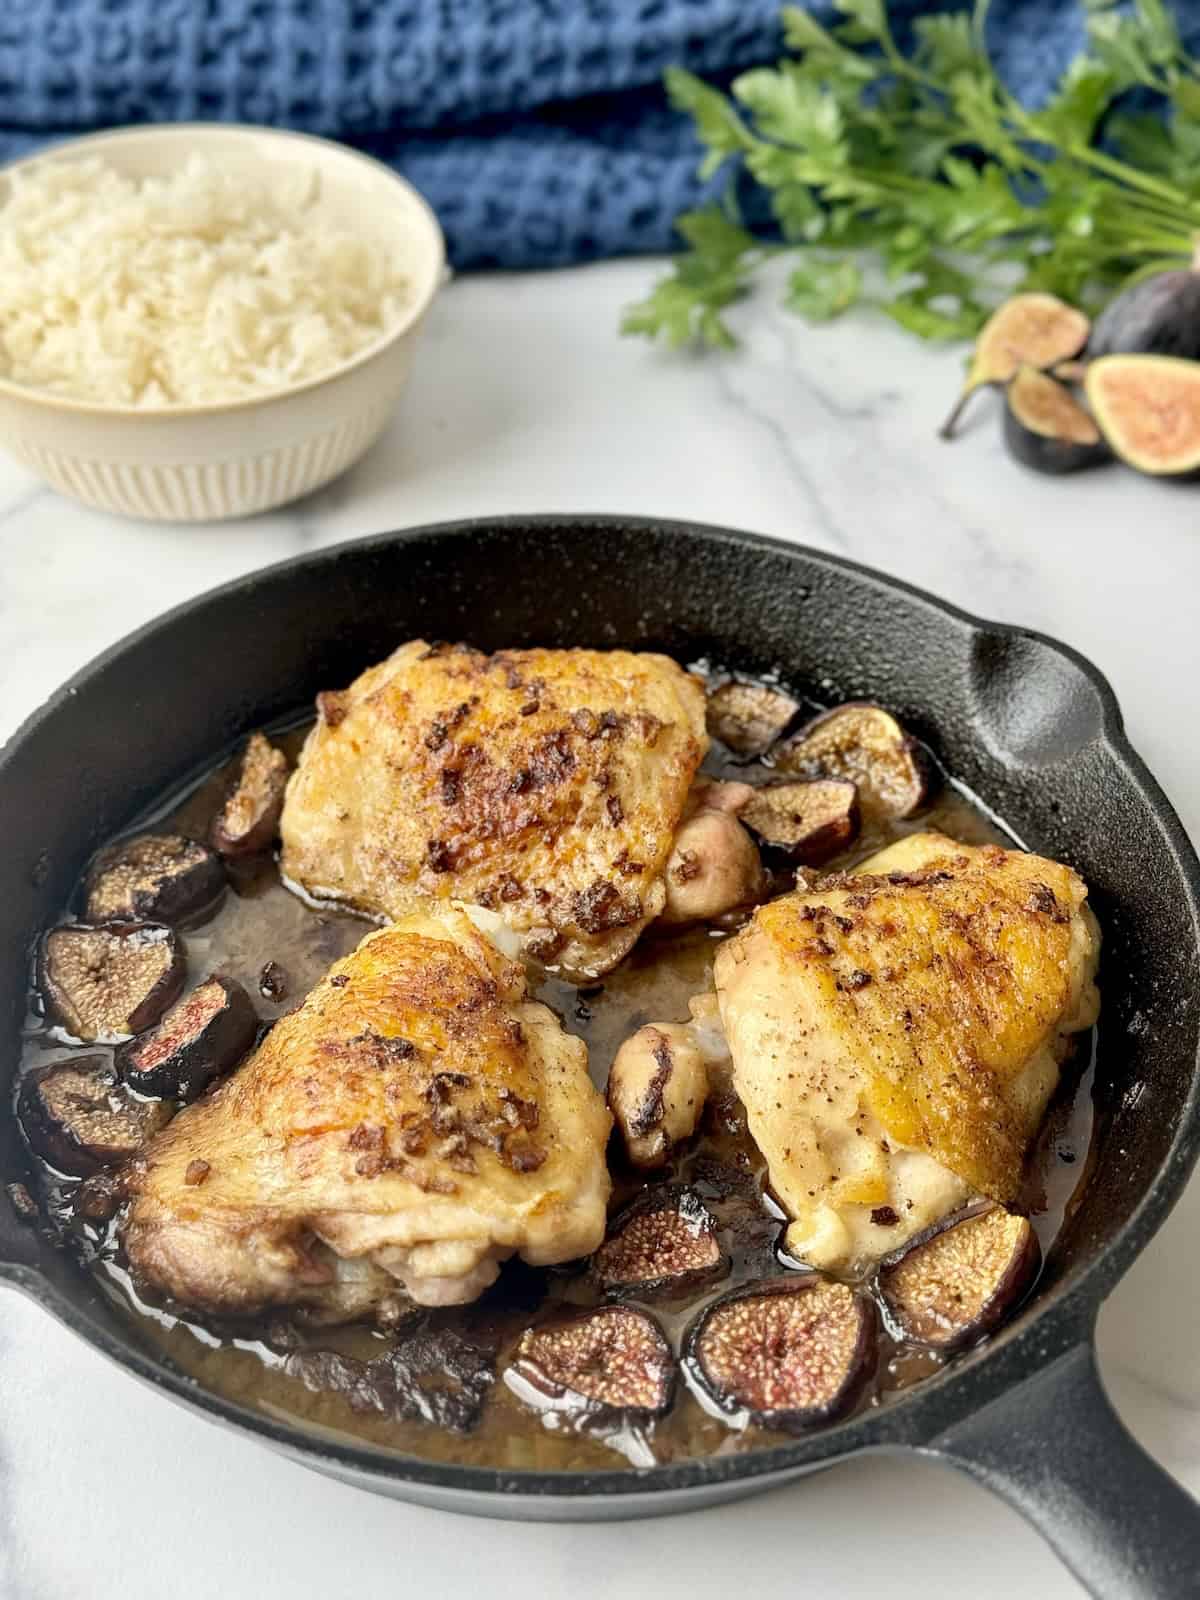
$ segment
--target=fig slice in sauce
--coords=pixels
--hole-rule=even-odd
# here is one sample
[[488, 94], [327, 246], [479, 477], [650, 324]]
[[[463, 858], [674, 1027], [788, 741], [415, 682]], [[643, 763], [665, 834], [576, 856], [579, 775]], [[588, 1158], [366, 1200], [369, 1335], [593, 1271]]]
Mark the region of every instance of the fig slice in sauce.
[[545, 1322], [526, 1331], [518, 1345], [509, 1374], [519, 1381], [512, 1386], [527, 1403], [603, 1424], [644, 1423], [664, 1414], [673, 1402], [677, 1370], [673, 1355], [659, 1324], [645, 1312], [614, 1303], [570, 1317]]
[[288, 758], [259, 731], [250, 736], [241, 758], [234, 783], [212, 825], [211, 842], [220, 855], [235, 858], [268, 849], [273, 843], [282, 809], [289, 772]]
[[722, 1277], [729, 1270], [729, 1262], [719, 1243], [715, 1219], [696, 1193], [682, 1185], [661, 1185], [645, 1191], [613, 1220], [608, 1237], [592, 1257], [591, 1272], [594, 1279], [609, 1295], [643, 1298], [670, 1298]]
[[224, 872], [218, 857], [205, 845], [177, 834], [148, 834], [119, 842], [100, 853], [90, 869], [86, 881], [86, 917], [93, 922], [117, 920], [157, 920], [173, 922], [193, 915], [211, 905], [224, 887]]
[[799, 703], [778, 689], [759, 684], [730, 681], [710, 691], [707, 698], [707, 732], [738, 755], [749, 757], [761, 755], [780, 738], [801, 710]]
[[48, 932], [41, 949], [39, 981], [49, 1014], [78, 1038], [88, 1042], [117, 1042], [152, 1025], [179, 995], [185, 976], [184, 952], [178, 937], [167, 925], [146, 922], [115, 922], [94, 926], [67, 923]]
[[992, 1332], [1028, 1292], [1040, 1268], [1040, 1247], [1029, 1220], [986, 1202], [933, 1226], [898, 1254], [885, 1259], [880, 1269], [879, 1288], [891, 1316], [905, 1337], [947, 1353]]
[[849, 702], [820, 715], [797, 733], [776, 755], [776, 766], [783, 772], [814, 778], [841, 778], [856, 783], [862, 810], [876, 816], [900, 819], [910, 816], [925, 800], [929, 786], [929, 771], [919, 747], [892, 714], [873, 702]]
[[214, 974], [177, 1002], [153, 1028], [120, 1048], [116, 1061], [125, 1081], [140, 1094], [191, 1100], [213, 1079], [233, 1067], [253, 1045], [258, 1025], [258, 1016], [243, 986], [228, 978]]
[[853, 843], [859, 832], [860, 820], [857, 785], [846, 778], [774, 782], [759, 789], [739, 813], [742, 821], [769, 847], [799, 864], [818, 866]]
[[288, 1354], [283, 1370], [313, 1392], [330, 1392], [340, 1395], [354, 1412], [378, 1412], [397, 1421], [418, 1420], [460, 1435], [471, 1432], [478, 1425], [495, 1379], [495, 1353], [447, 1327], [434, 1330], [423, 1327], [398, 1337], [391, 1348], [368, 1362], [330, 1350], [308, 1349]]
[[834, 1420], [853, 1405], [874, 1367], [876, 1343], [876, 1317], [871, 1303], [844, 1285], [814, 1273], [773, 1279], [736, 1289], [710, 1305], [688, 1331], [683, 1358], [690, 1376], [716, 1408], [739, 1427], [750, 1421], [768, 1429], [796, 1432]]
[[82, 1177], [131, 1159], [170, 1118], [174, 1109], [159, 1102], [138, 1101], [120, 1083], [114, 1069], [103, 1055], [80, 1055], [28, 1073], [21, 1083], [18, 1106], [21, 1123], [31, 1147], [59, 1171]]

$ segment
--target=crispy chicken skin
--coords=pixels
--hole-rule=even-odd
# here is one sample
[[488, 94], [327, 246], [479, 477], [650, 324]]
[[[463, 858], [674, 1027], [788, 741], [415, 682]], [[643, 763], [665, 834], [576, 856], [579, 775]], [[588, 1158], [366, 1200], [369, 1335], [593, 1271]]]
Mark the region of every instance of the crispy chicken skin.
[[454, 899], [494, 909], [509, 927], [527, 937], [529, 953], [588, 978], [611, 970], [665, 905], [664, 874], [692, 780], [707, 750], [704, 686], [665, 656], [619, 651], [529, 649], [484, 655], [465, 646], [428, 645], [420, 640], [405, 644], [343, 691], [318, 696], [319, 715], [287, 790], [281, 828], [284, 876], [318, 898], [338, 899], [380, 919], [397, 920], [426, 900]]
[[334, 1319], [393, 1307], [402, 1289], [423, 1305], [470, 1301], [497, 1276], [499, 1262], [517, 1251], [533, 1265], [558, 1262], [590, 1253], [603, 1239], [609, 1184], [604, 1152], [612, 1120], [588, 1077], [586, 1050], [543, 1005], [529, 1001], [522, 966], [504, 956], [460, 908], [443, 905], [371, 934], [327, 975], [299, 1009], [281, 1019], [247, 1063], [210, 1096], [185, 1109], [148, 1148], [122, 1236], [136, 1280], [188, 1307], [215, 1314], [250, 1314], [276, 1304], [301, 1304]]
[[1055, 1086], [1070, 1034], [1091, 1025], [1097, 1013], [1098, 928], [1086, 904], [1086, 885], [1069, 868], [1037, 856], [991, 847], [969, 847], [929, 832], [910, 836], [865, 862], [852, 877], [841, 875], [768, 904], [716, 955], [715, 982], [737, 1090], [747, 1108], [750, 1130], [768, 1163], [771, 1188], [793, 1219], [787, 1237], [790, 1252], [816, 1266], [842, 1268], [883, 1254], [976, 1194], [1011, 1204], [1017, 1197], [1025, 1157]]

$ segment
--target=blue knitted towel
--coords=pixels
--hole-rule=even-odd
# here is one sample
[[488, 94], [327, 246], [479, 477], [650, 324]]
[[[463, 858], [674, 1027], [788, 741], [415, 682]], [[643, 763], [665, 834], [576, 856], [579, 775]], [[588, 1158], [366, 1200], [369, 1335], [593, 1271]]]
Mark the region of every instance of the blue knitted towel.
[[[688, 124], [665, 108], [659, 80], [668, 63], [718, 75], [773, 59], [780, 49], [777, 0], [0, 0], [0, 157], [17, 155], [49, 139], [112, 124], [197, 119], [253, 121], [341, 137], [397, 166], [428, 196], [442, 220], [456, 266], [548, 266], [628, 252], [669, 249], [673, 216], [704, 193], [695, 171], [698, 153]], [[1009, 83], [1032, 99], [1045, 92], [1083, 40], [1082, 18], [1073, 0], [995, 0], [988, 34]], [[1179, 0], [1191, 23], [1200, 25], [1200, 0]], [[903, 0], [892, 10], [912, 14], [936, 8]], [[816, 0], [815, 12], [827, 15], [831, 0]]]

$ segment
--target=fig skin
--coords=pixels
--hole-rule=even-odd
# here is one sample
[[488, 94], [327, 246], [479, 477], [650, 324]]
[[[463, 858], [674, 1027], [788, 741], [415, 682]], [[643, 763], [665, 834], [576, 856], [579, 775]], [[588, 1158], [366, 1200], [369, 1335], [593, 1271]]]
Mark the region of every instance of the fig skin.
[[1061, 475], [1111, 461], [1111, 452], [1094, 421], [1055, 377], [1023, 365], [1006, 389], [1004, 413], [1004, 439], [1010, 454], [1024, 465], [1047, 475]]
[[1095, 359], [1114, 354], [1157, 354], [1192, 360], [1200, 359], [1200, 273], [1193, 269], [1177, 269], [1156, 274], [1129, 286], [1109, 302], [1094, 324], [1087, 348], [1088, 357]]
[[[65, 924], [50, 930], [42, 940], [38, 964], [38, 985], [50, 1017], [86, 1043], [118, 1042], [151, 1026], [177, 998], [184, 984], [186, 964], [183, 945], [172, 929], [163, 924], [147, 922], [113, 922], [96, 925]], [[140, 950], [152, 945], [156, 974], [150, 982], [137, 983], [137, 971], [120, 971], [133, 965]], [[112, 995], [102, 969], [106, 959], [117, 965], [112, 983], [123, 977], [128, 989], [124, 995]], [[99, 998], [86, 992], [89, 981], [99, 989]]]
[[860, 811], [856, 784], [845, 778], [789, 780], [764, 785], [740, 813], [745, 825], [757, 835], [764, 847], [798, 865], [818, 866], [853, 843], [860, 829]]
[[579, 1420], [604, 1427], [625, 1423], [644, 1424], [664, 1415], [673, 1404], [678, 1368], [662, 1328], [648, 1313], [615, 1302], [577, 1315], [539, 1324], [527, 1330], [519, 1342], [510, 1370], [521, 1386], [517, 1392], [531, 1405], [566, 1412]]
[[850, 780], [856, 784], [861, 810], [901, 820], [913, 814], [929, 796], [932, 773], [922, 750], [891, 713], [873, 702], [851, 700], [822, 713], [794, 734], [778, 751], [775, 760], [777, 770], [801, 777]]
[[977, 388], [1007, 384], [1022, 363], [1046, 369], [1080, 354], [1088, 340], [1090, 325], [1086, 315], [1055, 296], [1041, 292], [1029, 292], [1014, 296], [997, 308], [978, 335], [967, 378], [956, 405], [938, 433], [942, 439], [952, 440], [964, 409]]
[[[880, 1262], [878, 1287], [890, 1316], [906, 1338], [947, 1354], [959, 1350], [995, 1331], [1027, 1295], [1041, 1268], [1041, 1249], [1028, 1219], [1007, 1212], [990, 1201], [981, 1201], [940, 1220]], [[985, 1251], [995, 1245], [997, 1231], [1005, 1251], [997, 1263], [989, 1263]], [[982, 1256], [984, 1272], [975, 1270]]]
[[[854, 1406], [875, 1368], [877, 1348], [877, 1317], [872, 1303], [843, 1284], [808, 1271], [740, 1286], [708, 1305], [692, 1325], [685, 1338], [683, 1364], [689, 1378], [709, 1402], [736, 1427], [751, 1422], [769, 1429], [797, 1434], [838, 1419]], [[806, 1311], [838, 1319], [842, 1326], [834, 1331], [832, 1351], [820, 1347], [800, 1324], [790, 1350], [786, 1317], [792, 1312], [802, 1319]], [[743, 1354], [753, 1367], [731, 1383], [728, 1376], [715, 1370], [722, 1330], [742, 1339], [744, 1351], [733, 1350], [733, 1359]], [[806, 1398], [796, 1391], [785, 1404], [775, 1388], [782, 1385], [789, 1367], [797, 1380], [797, 1391], [807, 1382], [813, 1390]], [[792, 1305], [774, 1305], [777, 1298], [819, 1296], [811, 1307], [798, 1298]], [[814, 1362], [831, 1357], [832, 1372], [817, 1371]], [[805, 1365], [803, 1351], [813, 1350], [813, 1361]], [[766, 1369], [774, 1358], [776, 1370], [756, 1370], [760, 1364]]]
[[152, 1029], [118, 1048], [115, 1062], [127, 1084], [140, 1094], [188, 1101], [196, 1097], [210, 1081], [236, 1065], [252, 1047], [258, 1030], [258, 1016], [244, 988], [233, 980], [213, 974], [175, 1004]]
[[60, 1172], [84, 1178], [130, 1159], [170, 1118], [174, 1109], [160, 1103], [138, 1101], [129, 1096], [104, 1055], [79, 1055], [30, 1072], [22, 1080], [18, 1098], [18, 1116], [31, 1148]]
[[1200, 363], [1156, 354], [1108, 355], [1090, 363], [1084, 385], [1092, 413], [1109, 446], [1122, 461], [1146, 475], [1187, 479], [1200, 475]]
[[226, 880], [219, 858], [204, 844], [175, 834], [147, 834], [120, 841], [102, 851], [90, 867], [86, 882], [86, 918], [92, 922], [135, 920], [175, 922], [207, 909], [220, 896]]
[[[727, 1275], [730, 1260], [717, 1241], [717, 1222], [697, 1194], [683, 1185], [662, 1185], [646, 1190], [615, 1217], [605, 1241], [593, 1255], [590, 1271], [594, 1280], [609, 1296], [667, 1300]], [[630, 1275], [629, 1266], [636, 1264], [642, 1268], [641, 1275]]]

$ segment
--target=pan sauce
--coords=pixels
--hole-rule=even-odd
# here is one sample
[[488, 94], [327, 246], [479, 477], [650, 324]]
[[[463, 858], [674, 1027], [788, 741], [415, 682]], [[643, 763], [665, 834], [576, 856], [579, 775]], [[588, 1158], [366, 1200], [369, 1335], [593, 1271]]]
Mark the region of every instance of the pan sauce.
[[[327, 1433], [439, 1461], [532, 1470], [612, 1469], [624, 1457], [636, 1465], [761, 1448], [783, 1437], [752, 1426], [735, 1433], [680, 1382], [673, 1410], [649, 1432], [622, 1431], [602, 1438], [526, 1408], [502, 1381], [507, 1358], [521, 1332], [542, 1313], [599, 1303], [601, 1297], [584, 1272], [569, 1268], [538, 1272], [509, 1262], [494, 1289], [475, 1305], [432, 1314], [428, 1322], [498, 1341], [497, 1377], [475, 1431], [460, 1435], [427, 1424], [356, 1411], [336, 1391], [312, 1391], [283, 1368], [289, 1352], [324, 1349], [370, 1361], [399, 1336], [367, 1327], [309, 1328], [280, 1315], [247, 1326], [218, 1328], [189, 1322], [141, 1302], [124, 1269], [112, 1226], [97, 1229], [72, 1214], [74, 1185], [47, 1170], [40, 1174], [45, 1205], [140, 1337], [205, 1386], [240, 1403]], [[352, 950], [365, 933], [363, 920], [329, 908], [312, 909], [284, 888], [272, 859], [229, 863], [229, 892], [204, 925], [186, 929], [189, 986], [217, 970], [242, 982], [265, 1022], [295, 1006], [335, 960]], [[788, 1270], [776, 1255], [782, 1216], [763, 1192], [764, 1165], [745, 1128], [741, 1107], [731, 1100], [710, 1104], [697, 1139], [676, 1158], [665, 1177], [694, 1185], [715, 1213], [733, 1266], [729, 1276], [680, 1300], [647, 1304], [677, 1350], [684, 1330], [703, 1306], [736, 1284]], [[646, 1021], [688, 1020], [688, 999], [708, 987], [720, 929], [699, 929], [661, 938], [646, 937], [604, 982], [577, 990], [548, 972], [530, 986], [588, 1046], [591, 1074], [601, 1087], [620, 1042]], [[1038, 1141], [1024, 1196], [1043, 1249], [1048, 1252], [1087, 1174], [1092, 1146], [1091, 1064], [1086, 1046], [1068, 1066]], [[969, 795], [947, 782], [919, 814], [903, 823], [866, 824], [854, 847], [828, 864], [827, 870], [849, 867], [905, 833], [931, 826], [967, 843], [1014, 843]], [[204, 838], [226, 787], [224, 764], [155, 807], [137, 823]], [[942, 1366], [944, 1358], [891, 1335], [883, 1323], [878, 1370], [859, 1405], [873, 1407]], [[73, 1053], [32, 1009], [23, 1049], [22, 1072]], [[615, 1209], [637, 1193], [645, 1180], [622, 1164], [616, 1142], [610, 1147]], [[704, 769], [716, 776], [753, 777], [746, 762], [730, 762], [715, 746]], [[306, 729], [295, 728], [277, 739], [294, 758]], [[274, 962], [275, 992], [260, 983], [267, 962]]]

